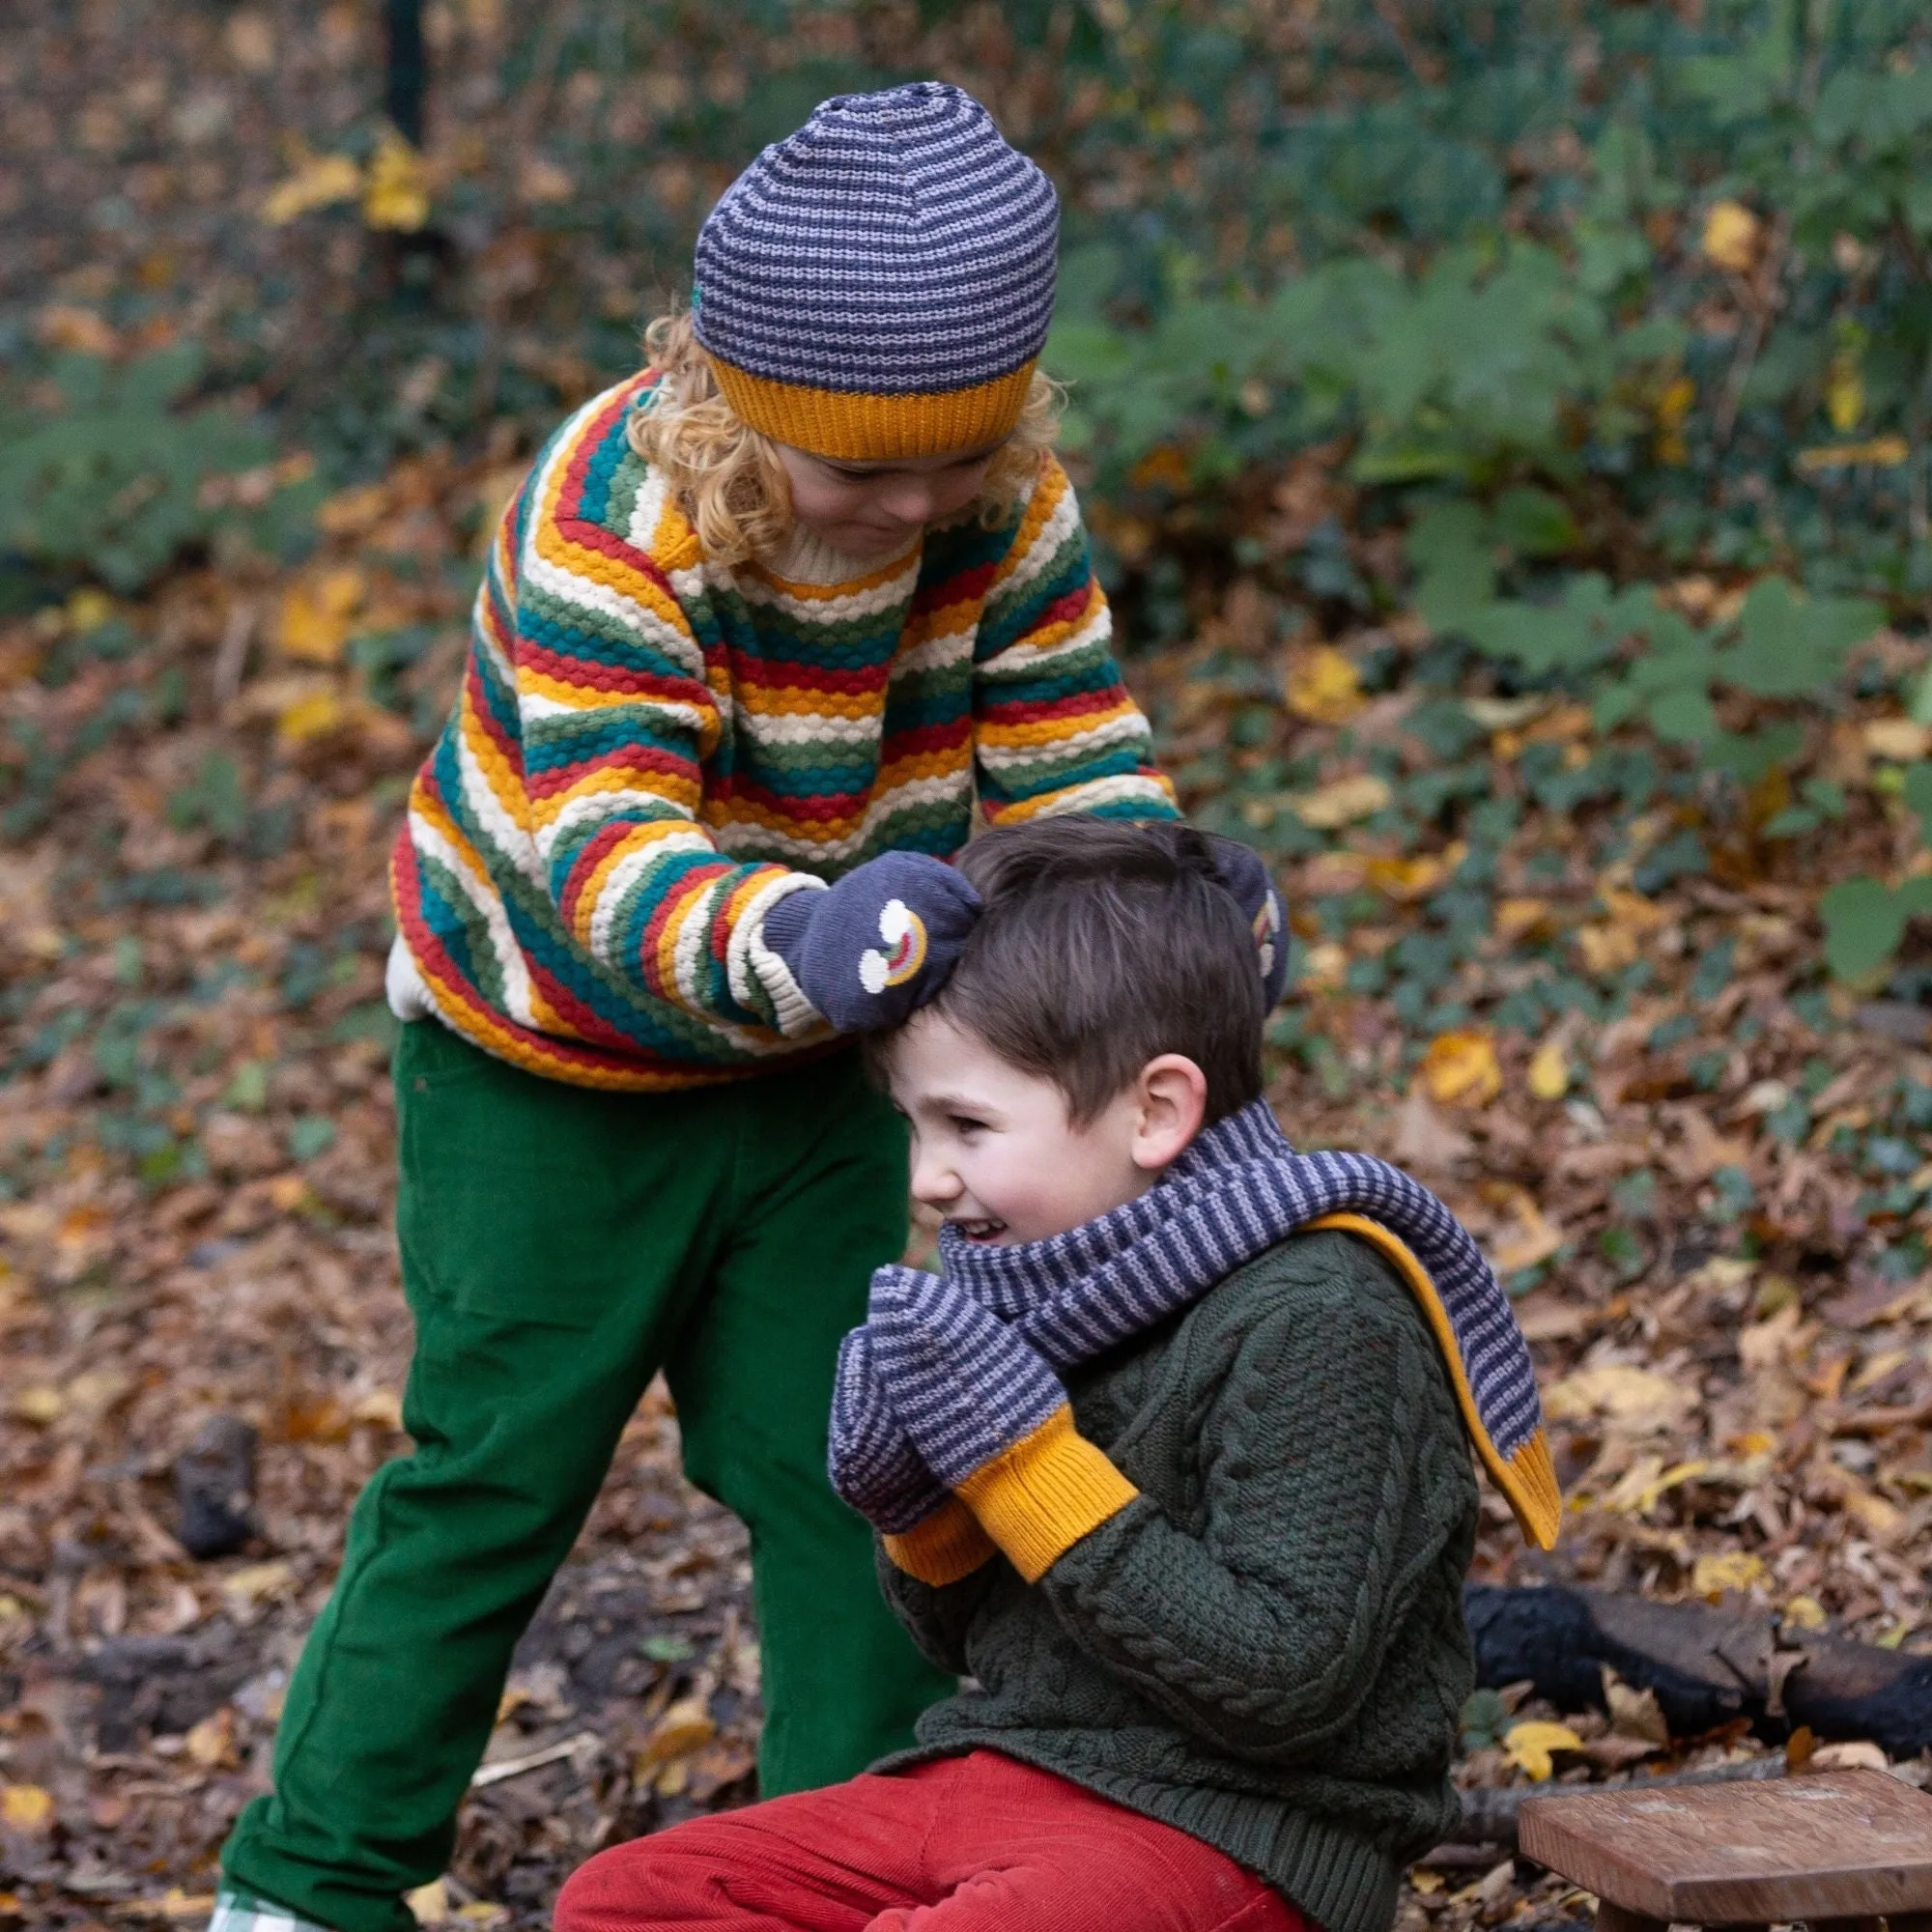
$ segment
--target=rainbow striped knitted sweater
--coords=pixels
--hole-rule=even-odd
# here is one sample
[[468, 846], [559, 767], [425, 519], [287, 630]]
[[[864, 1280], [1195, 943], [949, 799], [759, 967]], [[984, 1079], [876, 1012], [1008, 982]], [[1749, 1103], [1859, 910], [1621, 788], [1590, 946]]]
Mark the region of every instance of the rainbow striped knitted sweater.
[[1174, 814], [1173, 791], [1150, 761], [1150, 734], [1110, 656], [1110, 621], [1069, 482], [1051, 457], [1005, 526], [934, 526], [907, 554], [854, 577], [784, 560], [790, 571], [710, 562], [669, 490], [629, 447], [625, 424], [655, 385], [648, 370], [585, 404], [553, 436], [500, 524], [477, 600], [463, 691], [447, 726], [415, 781], [390, 869], [401, 941], [421, 999], [450, 1027], [494, 1054], [545, 1075], [594, 1087], [661, 1091], [736, 1077], [822, 1044], [827, 1031], [761, 933], [766, 913], [787, 893], [815, 889], [887, 848], [951, 856], [967, 840], [976, 798], [991, 822], [1080, 810], [1134, 818]]

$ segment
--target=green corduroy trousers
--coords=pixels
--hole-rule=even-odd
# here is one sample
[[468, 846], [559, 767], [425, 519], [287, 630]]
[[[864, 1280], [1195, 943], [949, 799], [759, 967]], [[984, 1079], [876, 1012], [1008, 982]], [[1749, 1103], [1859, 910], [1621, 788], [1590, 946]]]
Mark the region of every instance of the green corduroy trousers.
[[442, 1872], [464, 1792], [489, 1736], [514, 1647], [584, 1520], [628, 1418], [660, 1367], [677, 1404], [686, 1473], [749, 1525], [766, 1709], [760, 1786], [768, 1796], [839, 1780], [907, 1742], [917, 1713], [953, 1686], [921, 1660], [876, 1589], [868, 1527], [835, 1497], [824, 1475], [827, 1418], [838, 1340], [864, 1318], [869, 1273], [903, 1248], [907, 1171], [903, 1128], [848, 1054], [716, 1089], [657, 1095], [612, 1094], [544, 1080], [496, 1061], [430, 1020], [406, 1025], [396, 1056], [401, 1178], [397, 1218], [405, 1290], [417, 1331], [402, 1413], [415, 1449], [378, 1472], [354, 1509], [342, 1571], [293, 1676], [277, 1738], [273, 1792], [250, 1803], [223, 1853], [226, 1884], [342, 1932], [414, 1932], [401, 1894]]

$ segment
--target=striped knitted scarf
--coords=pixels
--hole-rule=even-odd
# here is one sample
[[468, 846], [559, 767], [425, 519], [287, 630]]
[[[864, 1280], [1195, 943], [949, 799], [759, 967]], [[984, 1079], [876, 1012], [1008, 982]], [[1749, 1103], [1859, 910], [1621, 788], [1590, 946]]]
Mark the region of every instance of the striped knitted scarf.
[[1007, 1247], [987, 1247], [942, 1228], [939, 1250], [946, 1278], [970, 1292], [1063, 1373], [1143, 1332], [1195, 1301], [1228, 1274], [1301, 1229], [1338, 1226], [1370, 1241], [1391, 1262], [1429, 1318], [1477, 1451], [1531, 1539], [1546, 1548], [1553, 1543], [1561, 1508], [1527, 1346], [1497, 1278], [1472, 1237], [1436, 1195], [1386, 1161], [1350, 1152], [1295, 1153], [1264, 1101], [1258, 1100], [1204, 1131], [1151, 1191], [1057, 1236]]

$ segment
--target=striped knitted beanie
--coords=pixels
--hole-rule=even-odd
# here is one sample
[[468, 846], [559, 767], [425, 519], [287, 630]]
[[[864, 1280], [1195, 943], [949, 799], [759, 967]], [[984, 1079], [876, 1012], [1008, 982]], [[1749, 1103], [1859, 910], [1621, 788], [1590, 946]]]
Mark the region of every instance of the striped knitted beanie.
[[1042, 171], [1005, 142], [982, 106], [953, 85], [922, 81], [887, 91], [831, 98], [789, 139], [765, 149], [714, 207], [696, 241], [694, 325], [728, 404], [744, 421], [776, 440], [828, 458], [876, 460], [967, 451], [998, 441], [1016, 424], [1047, 329], [1054, 298], [1058, 198]]

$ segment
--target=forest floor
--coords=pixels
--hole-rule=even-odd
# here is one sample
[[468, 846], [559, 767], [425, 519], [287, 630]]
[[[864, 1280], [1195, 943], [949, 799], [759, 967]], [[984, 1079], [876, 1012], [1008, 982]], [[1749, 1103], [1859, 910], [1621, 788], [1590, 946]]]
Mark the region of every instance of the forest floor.
[[[232, 1816], [264, 1784], [285, 1674], [330, 1583], [351, 1501], [380, 1461], [404, 1449], [397, 1404], [410, 1344], [390, 1229], [393, 1150], [384, 1007], [384, 857], [401, 796], [462, 649], [457, 563], [501, 473], [421, 462], [327, 505], [324, 553], [301, 569], [182, 573], [138, 607], [71, 606], [4, 634], [9, 708], [49, 750], [37, 810], [0, 856], [10, 1076], [0, 1099], [14, 1185], [0, 1208], [0, 1918], [51, 1927], [194, 1918]], [[1299, 1144], [1370, 1148], [1416, 1170], [1466, 1216], [1520, 1295], [1574, 1508], [1559, 1550], [1532, 1559], [1492, 1497], [1477, 1572], [1486, 1580], [1575, 1578], [1673, 1598], [1737, 1593], [1889, 1645], [1925, 1641], [1932, 1532], [1932, 1287], [1869, 1237], [1886, 1187], [1919, 1184], [1932, 1058], [1907, 1038], [1918, 1010], [1807, 991], [1808, 898], [1792, 885], [1694, 879], [1646, 895], [1574, 863], [1575, 828], [1532, 805], [1502, 859], [1492, 948], [1462, 972], [1471, 1000], [1521, 968], [1511, 942], [1537, 924], [1560, 926], [1585, 970], [1658, 969], [1615, 1017], [1566, 1017], [1542, 1041], [1476, 1022], [1439, 1037], [1399, 1092], [1404, 1021], [1387, 999], [1347, 990], [1338, 966], [1389, 950], [1445, 861], [1330, 849], [1282, 867], [1293, 907], [1372, 892], [1383, 922], [1310, 945], [1294, 1009], [1306, 1050], [1280, 1056], [1271, 1097]], [[560, 1877], [600, 1844], [749, 1794], [758, 1704], [742, 1532], [679, 1478], [674, 1419], [656, 1395], [641, 1406], [582, 1542], [525, 1645], [444, 1889], [422, 1905], [476, 1922], [538, 1926]], [[1405, 699], [1310, 698], [1304, 658], [1234, 648], [1254, 598], [1235, 592], [1187, 649], [1131, 663], [1174, 769], [1199, 778], [1203, 746], [1225, 745], [1255, 664], [1282, 683], [1293, 747], [1338, 787], [1378, 732], [1421, 769], [1430, 754], [1405, 738]], [[218, 1415], [259, 1432], [251, 1535], [232, 1555], [196, 1562], [178, 1542], [177, 1462]], [[1418, 1875], [1409, 1912], [1489, 1922], [1565, 1908], [1505, 1866]], [[1570, 1776], [1753, 1747], [1738, 1738], [1662, 1743], [1635, 1723], [1521, 1708], [1571, 1724]], [[1494, 727], [1485, 742], [1497, 796], [1515, 793], [1526, 743], [1586, 743], [1587, 724], [1560, 714]], [[349, 639], [403, 627], [433, 639], [383, 702]], [[1469, 1756], [1463, 1775], [1492, 1784], [1524, 1775], [1504, 1745]], [[1741, 1222], [1722, 1215], [1722, 1175], [1743, 1176], [1753, 1204]], [[1847, 753], [1901, 724], [1878, 715], [1848, 725]]]
[[[408, 782], [454, 691], [478, 542], [521, 472], [515, 427], [472, 462], [431, 451], [325, 503], [318, 551], [298, 567], [225, 554], [121, 602], [87, 587], [0, 626], [0, 1928], [193, 1924], [207, 1910], [220, 1839], [267, 1772], [287, 1672], [332, 1579], [352, 1500], [381, 1461], [405, 1451], [398, 1402], [411, 1346], [393, 1249], [384, 863]], [[1792, 799], [1768, 788], [1741, 818], [1704, 819], [1693, 774], [1576, 703], [1412, 678], [1430, 641], [1413, 618], [1321, 625], [1246, 574], [1197, 590], [1181, 643], [1126, 660], [1189, 807], [1273, 848], [1303, 952], [1269, 1091], [1297, 1144], [1367, 1149], [1408, 1166], [1464, 1215], [1520, 1298], [1572, 1508], [1558, 1550], [1533, 1558], [1490, 1497], [1477, 1576], [1756, 1604], [1877, 1643], [1932, 1651], [1932, 1017], [1921, 1005], [1825, 983], [1814, 905], [1833, 878], [1905, 867], [1918, 832], [1896, 803], [1897, 773], [1932, 744], [1890, 696], [1926, 648], [1888, 631], [1866, 648], [1873, 695], [1804, 720], [1809, 755], [1843, 815], [1806, 838], [1775, 832]], [[306, 112], [352, 119], [374, 13], [331, 6], [312, 36], [293, 7], [182, 10], [182, 35], [140, 37], [132, 0], [95, 0], [75, 32], [49, 7], [5, 58], [10, 150], [0, 204], [5, 296], [47, 343], [115, 356], [250, 314], [309, 243], [236, 224], [284, 171], [280, 135]], [[743, 1532], [680, 1479], [674, 1417], [653, 1394], [626, 1433], [604, 1496], [523, 1648], [447, 1878], [416, 1902], [424, 1920], [536, 1929], [566, 1872], [600, 1845], [753, 1794], [758, 1679]], [[1759, 1749], [1743, 1736], [1665, 1740], [1638, 1698], [1605, 1717], [1505, 1697], [1573, 1780]], [[1405, 1931], [1578, 1919], [1585, 1902], [1507, 1859], [1418, 1866], [1403, 1905]], [[1360, 533], [1332, 450], [1256, 484], [1241, 535], [1265, 559], [1336, 529], [1363, 566], [1391, 533]], [[220, 1417], [258, 1438], [246, 1539], [201, 1561], [179, 1541], [178, 1463]], [[1504, 1785], [1545, 1769], [1532, 1735], [1471, 1745], [1461, 1776]], [[504, 274], [548, 272], [523, 229], [477, 256]], [[336, 236], [317, 268], [345, 302], [367, 265]], [[114, 290], [154, 288], [156, 315], [137, 327], [104, 321]], [[1700, 613], [1740, 589], [1688, 577], [1659, 592]], [[427, 361], [394, 384], [428, 409], [442, 376]], [[1113, 521], [1119, 555], [1167, 539]], [[512, 335], [505, 363], [552, 366]]]

